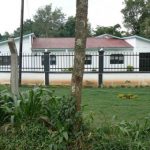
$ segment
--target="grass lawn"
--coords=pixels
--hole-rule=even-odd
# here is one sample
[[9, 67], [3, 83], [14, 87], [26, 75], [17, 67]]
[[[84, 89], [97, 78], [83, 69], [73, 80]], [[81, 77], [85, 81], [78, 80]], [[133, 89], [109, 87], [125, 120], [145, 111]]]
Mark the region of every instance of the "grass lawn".
[[[82, 105], [86, 105], [85, 106], [83, 111], [85, 115], [91, 112], [93, 113], [94, 119], [93, 125], [95, 126], [99, 126], [102, 122], [106, 121], [110, 121], [113, 117], [114, 116], [116, 116], [116, 121], [126, 120], [129, 121], [139, 120], [139, 121], [143, 122], [144, 118], [150, 114], [150, 87], [146, 87], [142, 88], [84, 88], [83, 91], [83, 98]], [[60, 96], [65, 95], [67, 96], [70, 92], [70, 88], [68, 87], [49, 87], [54, 90], [55, 90], [56, 95]], [[118, 94], [126, 94], [134, 94], [138, 96], [136, 99], [130, 99], [132, 100], [118, 98]], [[29, 87], [23, 87], [22, 89], [23, 91], [29, 89]], [[7, 87], [4, 86], [0, 86], [0, 90], [1, 90]]]

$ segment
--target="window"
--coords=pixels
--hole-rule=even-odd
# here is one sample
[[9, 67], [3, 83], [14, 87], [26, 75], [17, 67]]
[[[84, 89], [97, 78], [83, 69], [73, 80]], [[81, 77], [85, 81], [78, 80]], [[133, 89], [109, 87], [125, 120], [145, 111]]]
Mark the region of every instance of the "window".
[[122, 54], [111, 54], [110, 57], [110, 64], [123, 64], [124, 62], [124, 55]]
[[3, 65], [10, 65], [11, 64], [11, 60], [10, 56], [0, 56], [0, 63], [1, 67]]
[[88, 65], [92, 64], [92, 56], [90, 55], [86, 55], [85, 58], [85, 64]]
[[[50, 63], [50, 65], [56, 65], [56, 55], [50, 55], [49, 61]], [[41, 58], [42, 65], [44, 65], [44, 54]]]
[[50, 55], [50, 65], [56, 65], [56, 55]]

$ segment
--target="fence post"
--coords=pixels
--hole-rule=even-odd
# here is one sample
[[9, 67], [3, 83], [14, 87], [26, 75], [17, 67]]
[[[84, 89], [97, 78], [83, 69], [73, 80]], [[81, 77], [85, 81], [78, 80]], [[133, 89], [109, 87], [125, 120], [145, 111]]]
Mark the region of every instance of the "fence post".
[[11, 84], [11, 91], [13, 95], [14, 96], [18, 96], [18, 56], [16, 46], [14, 41], [15, 40], [11, 38], [8, 40], [8, 44], [11, 54], [11, 76], [10, 80]]
[[44, 65], [45, 79], [45, 85], [48, 86], [49, 84], [49, 52], [44, 52]]
[[99, 51], [99, 68], [98, 81], [98, 86], [101, 87], [103, 86], [103, 67], [104, 63], [103, 65], [104, 61], [104, 51]]

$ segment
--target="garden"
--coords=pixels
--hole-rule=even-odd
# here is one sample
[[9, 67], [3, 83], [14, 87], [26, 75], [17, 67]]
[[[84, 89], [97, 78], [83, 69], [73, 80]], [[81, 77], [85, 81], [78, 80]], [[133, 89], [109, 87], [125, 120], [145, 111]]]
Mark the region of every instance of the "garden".
[[[82, 112], [76, 112], [74, 99], [70, 95], [70, 87], [53, 86], [47, 87], [37, 87], [27, 86], [21, 87], [20, 95], [15, 97], [10, 94], [8, 86], [0, 86], [0, 142], [0, 149], [7, 150], [32, 150], [34, 149], [39, 150], [43, 149], [56, 150], [76, 150], [80, 149], [97, 150], [149, 150], [150, 146], [150, 118], [149, 105], [150, 107], [149, 87], [132, 87], [124, 88], [126, 87], [94, 88], [83, 88], [82, 101]], [[78, 124], [80, 124], [80, 128], [78, 128]]]

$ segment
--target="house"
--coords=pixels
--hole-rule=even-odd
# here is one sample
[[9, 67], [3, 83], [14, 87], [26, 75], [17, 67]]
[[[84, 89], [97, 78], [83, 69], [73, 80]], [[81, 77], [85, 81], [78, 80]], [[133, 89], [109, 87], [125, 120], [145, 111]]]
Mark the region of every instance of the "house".
[[[34, 33], [29, 33], [31, 34], [24, 35], [23, 38], [23, 53], [31, 53], [31, 49], [33, 41], [33, 37], [35, 37]], [[4, 41], [1, 41], [0, 44], [0, 54], [10, 54], [10, 51], [8, 45], [8, 40]], [[19, 49], [20, 39], [19, 37], [15, 38], [14, 38], [17, 50], [18, 50], [18, 54], [19, 53]]]
[[[33, 33], [27, 35], [23, 36], [23, 53], [26, 54], [31, 54], [35, 55], [40, 54], [38, 53], [43, 54], [45, 51], [50, 52], [50, 68], [55, 69], [60, 67], [60, 63], [61, 63], [61, 67], [69, 68], [73, 67], [73, 57], [71, 58], [64, 56], [64, 58], [59, 57], [56, 55], [67, 54], [73, 54], [75, 45], [75, 38], [39, 38], [35, 37]], [[111, 57], [111, 61], [109, 62], [108, 56], [105, 56], [105, 65], [111, 65], [116, 64], [116, 61], [122, 61], [123, 57], [122, 54], [118, 54], [118, 53], [125, 52], [131, 52], [133, 51], [133, 47], [123, 39], [109, 35], [104, 34], [100, 37], [93, 37], [87, 38], [86, 51], [85, 69], [86, 68], [96, 68], [97, 65], [98, 67], [98, 51], [102, 50], [106, 52], [110, 52], [113, 53]], [[31, 59], [31, 56], [30, 59], [26, 60], [23, 57], [23, 63], [29, 67], [31, 68], [35, 61], [36, 61], [40, 68], [43, 64], [42, 59], [44, 58], [39, 58], [35, 60], [33, 60], [34, 58]], [[9, 49], [7, 43], [9, 41], [3, 41], [5, 42], [0, 42], [0, 50], [1, 54], [8, 53], [9, 53]], [[0, 65], [10, 65], [10, 57], [8, 56], [0, 56]], [[15, 44], [16, 42], [17, 51], [19, 48], [19, 38], [15, 38]], [[24, 63], [26, 62], [31, 62], [29, 63]], [[115, 59], [118, 58], [118, 60]]]
[[[117, 53], [120, 52], [118, 53], [125, 52], [131, 52], [133, 51], [133, 47], [128, 43], [125, 40], [111, 37], [108, 38], [108, 37], [99, 38], [95, 37], [89, 37], [91, 38], [87, 38], [86, 48], [85, 67], [86, 68], [96, 68], [97, 65], [98, 67], [98, 51], [102, 50], [106, 52], [109, 52], [114, 53], [112, 57], [110, 58], [114, 59], [118, 56], [121, 56], [121, 57], [117, 58], [122, 60], [122, 55]], [[51, 52], [50, 59], [56, 62], [54, 63], [50, 63], [50, 67], [53, 68], [59, 68], [59, 64], [61, 63], [66, 68], [71, 68], [73, 65], [73, 56], [71, 61], [70, 58], [66, 57], [62, 61], [60, 57], [57, 57], [57, 55], [61, 55], [63, 53], [70, 54], [68, 53], [73, 53], [75, 45], [75, 38], [34, 38], [33, 41], [32, 48], [32, 52], [36, 54], [37, 53], [46, 51]], [[108, 65], [109, 63], [108, 59], [106, 58], [107, 59], [103, 58], [108, 61], [106, 62], [105, 60], [105, 65]], [[65, 60], [67, 62], [71, 62], [68, 64], [69, 63], [64, 64]]]
[[[84, 76], [86, 83], [97, 83], [97, 77], [99, 61], [99, 51], [104, 51], [104, 58], [103, 70], [106, 75], [104, 77], [105, 82], [114, 83], [115, 81], [118, 83], [124, 82], [127, 80], [135, 80], [135, 74], [131, 75], [127, 74], [128, 66], [132, 67], [130, 70], [138, 72], [141, 71], [150, 71], [150, 56], [149, 58], [150, 50], [150, 40], [137, 36], [124, 37], [122, 38], [114, 36], [108, 34], [104, 34], [96, 37], [87, 38], [86, 50], [85, 65], [85, 72], [91, 72], [96, 74], [89, 74]], [[73, 67], [73, 57], [75, 42], [75, 38], [37, 38], [33, 33], [23, 36], [23, 53], [30, 54], [23, 58], [23, 67], [24, 77], [24, 81], [28, 81], [32, 84], [38, 75], [37, 80], [41, 83], [43, 82], [44, 62], [44, 52], [49, 52], [49, 67], [51, 75], [50, 76], [50, 80], [64, 84], [70, 80], [71, 78], [70, 74], [66, 74], [63, 76], [64, 71], [68, 70], [68, 69]], [[8, 41], [0, 42], [0, 72], [2, 68], [4, 72], [4, 66], [9, 66], [10, 62], [8, 59], [9, 56], [3, 56], [3, 53], [9, 53], [9, 50], [7, 44]], [[145, 79], [142, 78], [142, 82], [150, 83], [150, 78], [146, 79], [148, 74], [145, 75], [147, 76], [143, 76]], [[19, 38], [15, 38], [17, 49], [19, 49]], [[28, 79], [32, 76], [29, 74], [27, 78], [27, 73], [34, 73], [34, 79]], [[125, 74], [120, 76], [119, 72], [124, 72]], [[140, 81], [139, 77], [136, 81]], [[61, 74], [61, 81], [60, 78], [60, 72]], [[30, 55], [33, 56], [26, 57]], [[111, 74], [107, 74], [108, 72]], [[114, 75], [114, 71], [116, 74]]]

